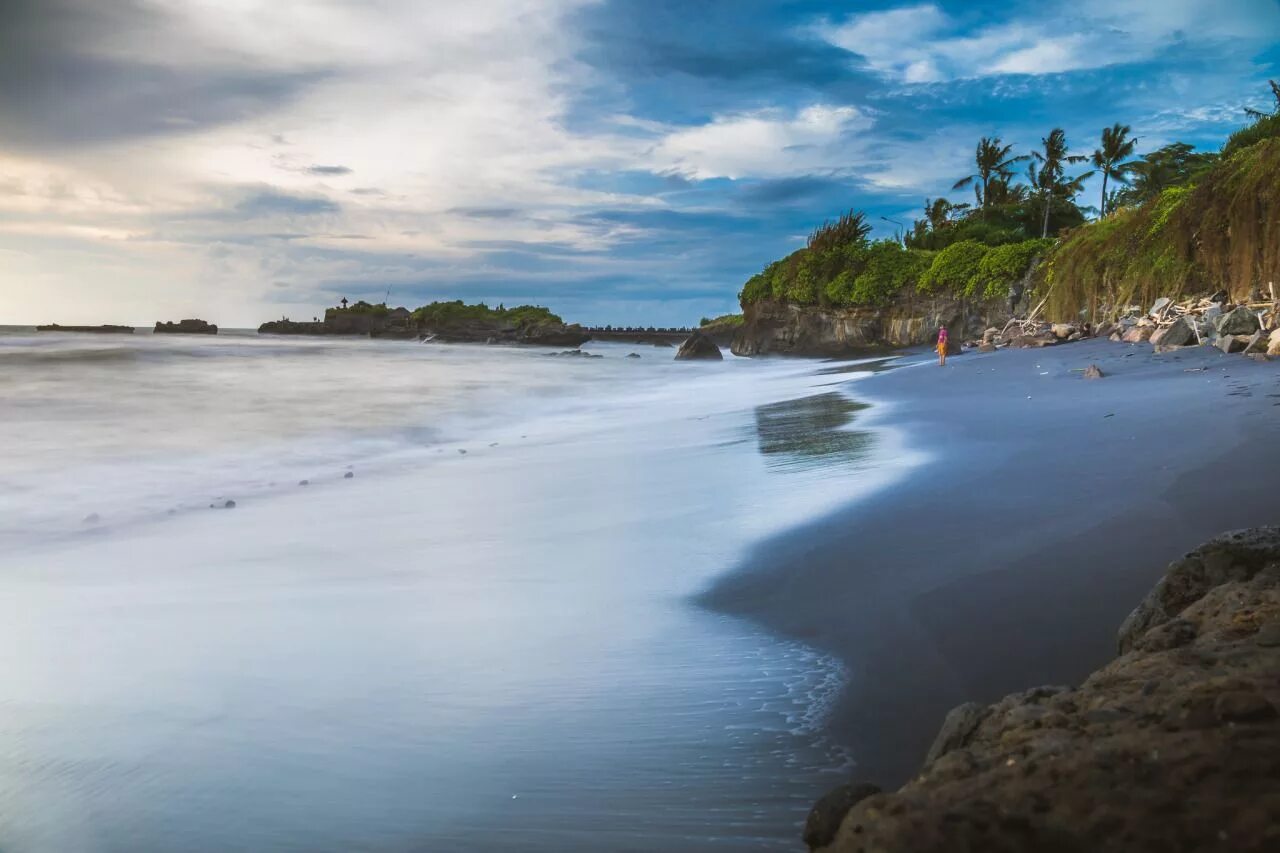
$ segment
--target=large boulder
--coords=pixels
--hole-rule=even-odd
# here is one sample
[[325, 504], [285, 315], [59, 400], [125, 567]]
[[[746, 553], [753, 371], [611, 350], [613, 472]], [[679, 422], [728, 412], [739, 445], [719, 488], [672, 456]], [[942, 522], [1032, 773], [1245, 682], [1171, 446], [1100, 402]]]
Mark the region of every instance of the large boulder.
[[1154, 328], [1150, 326], [1138, 326], [1136, 325], [1129, 328], [1123, 335], [1122, 340], [1127, 343], [1140, 343], [1149, 340], [1154, 332]]
[[812, 849], [842, 853], [951, 853], [955, 851], [1078, 853], [1190, 853], [1205, 850], [1262, 851], [1276, 848], [1280, 823], [1280, 679], [1280, 526], [1222, 535], [1176, 562], [1120, 630], [1121, 655], [1074, 688], [1043, 687], [1012, 694], [990, 706], [965, 705], [950, 714], [922, 771], [897, 792], [863, 795], [867, 788], [854, 786], [832, 796], [816, 823], [829, 832], [830, 814], [854, 800], [830, 840], [825, 831], [805, 835]]
[[1073, 324], [1065, 323], [1054, 323], [1051, 327], [1051, 331], [1054, 336], [1060, 340], [1065, 340], [1077, 333], [1078, 327]]
[[719, 348], [711, 338], [696, 330], [680, 347], [675, 356], [675, 360], [722, 360], [723, 356]]
[[1242, 305], [1223, 315], [1218, 322], [1217, 329], [1223, 335], [1250, 335], [1259, 330], [1260, 324], [1257, 315], [1248, 308]]
[[1266, 354], [1270, 356], [1280, 356], [1280, 328], [1270, 332]]
[[1174, 346], [1186, 346], [1200, 343], [1192, 321], [1186, 317], [1181, 317], [1171, 325], [1157, 330], [1149, 339], [1153, 345]]

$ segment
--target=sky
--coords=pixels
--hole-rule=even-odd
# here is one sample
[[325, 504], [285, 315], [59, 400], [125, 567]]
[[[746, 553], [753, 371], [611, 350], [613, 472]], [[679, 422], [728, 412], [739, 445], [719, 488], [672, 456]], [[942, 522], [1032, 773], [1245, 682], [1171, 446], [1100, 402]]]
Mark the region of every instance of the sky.
[[1280, 76], [1280, 0], [1087, 0], [1023, 2], [809, 2], [802, 0], [126, 0], [0, 0], [0, 323], [134, 323], [198, 316], [225, 326], [251, 326], [281, 316], [308, 320], [342, 297], [414, 306], [437, 299], [546, 304], [572, 322], [679, 326], [736, 309], [736, 295], [747, 277], [801, 245], [812, 227], [851, 208], [865, 210], [882, 238], [917, 218], [926, 198], [969, 199], [951, 185], [969, 172], [977, 138], [995, 133], [1025, 151], [1059, 125], [1078, 154], [1094, 149], [1102, 126], [1130, 123], [1144, 152], [1177, 139], [1212, 149], [1244, 121], [1243, 107], [1268, 105], [1267, 78]]

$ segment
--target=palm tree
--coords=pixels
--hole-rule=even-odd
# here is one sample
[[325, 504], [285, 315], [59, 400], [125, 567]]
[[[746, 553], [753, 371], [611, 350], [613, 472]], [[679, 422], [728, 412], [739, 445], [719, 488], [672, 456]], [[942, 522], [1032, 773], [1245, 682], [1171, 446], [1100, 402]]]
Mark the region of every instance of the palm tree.
[[1065, 132], [1062, 128], [1055, 128], [1042, 141], [1043, 151], [1033, 151], [1031, 156], [1034, 161], [1030, 164], [1028, 172], [1032, 187], [1038, 190], [1044, 205], [1042, 236], [1047, 238], [1052, 197], [1071, 199], [1079, 192], [1083, 181], [1093, 173], [1087, 172], [1073, 178], [1066, 178], [1064, 166], [1085, 161], [1087, 157], [1080, 155], [1069, 155]]
[[1091, 158], [1092, 165], [1103, 174], [1100, 217], [1105, 217], [1108, 212], [1108, 201], [1107, 186], [1109, 178], [1126, 184], [1130, 164], [1123, 162], [1132, 155], [1138, 139], [1128, 137], [1132, 127], [1117, 122], [1110, 127], [1102, 129], [1101, 146], [1094, 151]]
[[990, 202], [990, 187], [993, 180], [1007, 180], [1013, 176], [1012, 164], [1028, 159], [1028, 155], [1010, 156], [1013, 145], [1003, 145], [1000, 137], [982, 137], [976, 147], [975, 156], [976, 172], [956, 182], [953, 186], [954, 190], [973, 184], [978, 203], [981, 209], [983, 219]]

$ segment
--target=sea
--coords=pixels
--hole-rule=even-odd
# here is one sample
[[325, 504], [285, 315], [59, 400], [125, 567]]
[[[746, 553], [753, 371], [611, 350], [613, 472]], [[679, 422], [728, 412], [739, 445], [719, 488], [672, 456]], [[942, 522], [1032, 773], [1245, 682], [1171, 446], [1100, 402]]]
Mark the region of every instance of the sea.
[[146, 853], [150, 851], [735, 851], [799, 849], [799, 830], [813, 799], [852, 773], [858, 759], [824, 734], [823, 717], [849, 677], [836, 659], [700, 605], [696, 597], [767, 538], [870, 493], [915, 464], [902, 439], [856, 397], [865, 365], [793, 360], [674, 361], [674, 349], [628, 343], [588, 344], [582, 356], [528, 348], [223, 333], [216, 336], [62, 334], [0, 327], [0, 849], [6, 853]]

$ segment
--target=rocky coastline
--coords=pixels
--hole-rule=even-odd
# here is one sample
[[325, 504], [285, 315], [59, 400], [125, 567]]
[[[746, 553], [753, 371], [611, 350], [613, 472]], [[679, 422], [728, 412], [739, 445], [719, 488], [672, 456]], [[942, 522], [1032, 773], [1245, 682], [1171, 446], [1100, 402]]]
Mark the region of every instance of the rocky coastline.
[[359, 303], [353, 306], [327, 309], [323, 320], [295, 321], [285, 318], [260, 324], [258, 334], [333, 336], [355, 336], [386, 339], [429, 341], [452, 343], [504, 344], [563, 347], [578, 347], [592, 338], [580, 325], [563, 323], [552, 315], [537, 318], [509, 317], [504, 311], [442, 312], [433, 313], [413, 312], [403, 307], [390, 308]]
[[738, 356], [780, 355], [811, 357], [853, 356], [933, 343], [936, 339], [939, 326], [947, 326], [950, 340], [957, 342], [981, 334], [986, 328], [1004, 324], [1013, 315], [1009, 299], [982, 300], [958, 298], [949, 295], [929, 296], [905, 290], [884, 306], [825, 307], [800, 305], [774, 300], [763, 300], [743, 305], [744, 321], [732, 338], [731, 351]]
[[1280, 843], [1280, 555], [1280, 527], [1262, 527], [1220, 535], [1176, 561], [1118, 629], [1118, 657], [1075, 687], [1041, 686], [1013, 694], [989, 706], [967, 702], [948, 713], [919, 774], [890, 794], [867, 782], [851, 782], [832, 791], [814, 806], [803, 832], [809, 850], [833, 853], [912, 851], [1115, 851], [1272, 850]]

